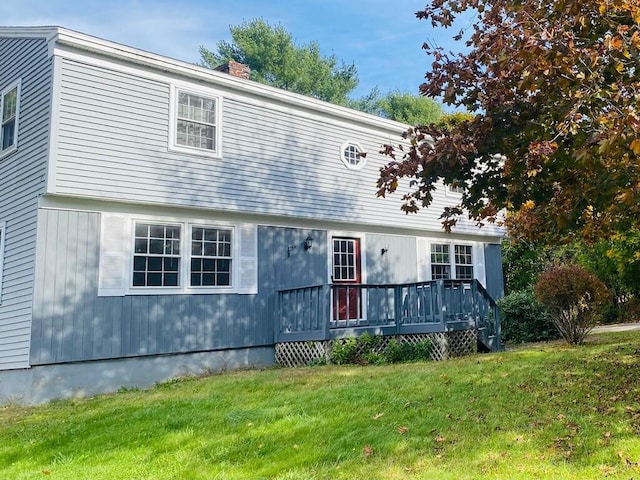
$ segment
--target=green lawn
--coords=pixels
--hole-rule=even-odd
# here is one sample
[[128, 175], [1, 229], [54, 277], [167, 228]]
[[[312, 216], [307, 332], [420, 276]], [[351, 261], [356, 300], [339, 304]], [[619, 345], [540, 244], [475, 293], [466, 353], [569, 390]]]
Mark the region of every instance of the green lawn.
[[591, 335], [585, 347], [569, 347], [561, 344], [535, 345], [499, 354], [476, 355], [444, 362], [362, 367], [320, 367], [227, 373], [206, 378], [170, 382], [146, 391], [130, 391], [83, 400], [62, 401], [39, 407], [0, 407], [0, 479], [291, 479], [409, 479], [520, 478], [579, 479], [592, 478], [639, 479], [640, 470], [640, 332]]

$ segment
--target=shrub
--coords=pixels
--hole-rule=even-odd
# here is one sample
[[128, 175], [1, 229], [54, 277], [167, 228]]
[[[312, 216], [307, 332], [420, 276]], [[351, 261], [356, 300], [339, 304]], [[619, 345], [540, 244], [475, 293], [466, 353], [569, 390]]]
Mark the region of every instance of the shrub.
[[539, 302], [543, 304], [552, 316], [552, 320], [564, 339], [571, 344], [582, 344], [586, 335], [596, 324], [604, 308], [610, 302], [611, 296], [607, 288], [597, 277], [581, 267], [575, 266], [562, 266], [551, 268], [542, 274], [534, 288], [535, 295]]
[[528, 289], [509, 294], [498, 301], [501, 312], [501, 329], [502, 337], [505, 342], [517, 343], [554, 340], [560, 338], [560, 334], [553, 323], [550, 316], [545, 309], [536, 299], [532, 289]]
[[331, 362], [338, 365], [356, 363], [358, 346], [356, 338], [347, 338], [340, 340], [336, 340], [333, 344], [331, 352]]
[[406, 342], [399, 342], [395, 339], [390, 339], [385, 349], [382, 348], [383, 337], [370, 335], [366, 333], [359, 337], [342, 339], [334, 341], [330, 357], [331, 363], [338, 364], [377, 364], [420, 361], [430, 360], [431, 342], [428, 338], [414, 344]]

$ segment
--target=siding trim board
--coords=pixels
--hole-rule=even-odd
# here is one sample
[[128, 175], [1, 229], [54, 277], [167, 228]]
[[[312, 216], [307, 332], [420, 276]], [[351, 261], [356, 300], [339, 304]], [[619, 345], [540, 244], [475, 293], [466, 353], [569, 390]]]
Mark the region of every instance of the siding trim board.
[[46, 193], [56, 193], [56, 177], [57, 159], [59, 131], [60, 105], [62, 78], [62, 60], [58, 57], [52, 57], [52, 74], [50, 110], [49, 121], [50, 131], [48, 151], [49, 156], [48, 158], [46, 176]]
[[3, 272], [5, 249], [6, 226], [6, 222], [1, 220], [0, 225], [0, 305], [2, 305], [3, 289], [3, 280], [4, 276]]

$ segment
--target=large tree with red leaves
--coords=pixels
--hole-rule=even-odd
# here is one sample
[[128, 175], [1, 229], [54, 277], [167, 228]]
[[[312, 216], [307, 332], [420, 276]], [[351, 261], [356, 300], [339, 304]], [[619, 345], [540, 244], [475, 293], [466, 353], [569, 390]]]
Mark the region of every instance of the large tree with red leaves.
[[494, 221], [499, 211], [507, 211], [507, 224], [513, 237], [558, 242], [580, 237], [589, 240], [607, 237], [613, 232], [640, 228], [640, 2], [633, 0], [434, 0], [416, 16], [429, 21], [436, 27], [450, 27], [457, 16], [474, 12], [472, 31], [455, 35], [469, 47], [467, 53], [454, 53], [425, 44], [424, 49], [435, 59], [420, 88], [423, 95], [442, 98], [445, 103], [475, 113], [474, 118], [446, 129], [434, 125], [413, 127], [406, 133], [410, 147], [384, 146], [392, 161], [381, 171], [378, 194], [384, 196], [401, 188], [403, 177], [412, 180], [404, 196], [404, 210], [411, 213], [429, 205], [437, 183], [460, 184], [465, 189], [460, 206], [443, 211], [444, 228], [454, 227], [457, 217], [468, 214], [479, 222]]

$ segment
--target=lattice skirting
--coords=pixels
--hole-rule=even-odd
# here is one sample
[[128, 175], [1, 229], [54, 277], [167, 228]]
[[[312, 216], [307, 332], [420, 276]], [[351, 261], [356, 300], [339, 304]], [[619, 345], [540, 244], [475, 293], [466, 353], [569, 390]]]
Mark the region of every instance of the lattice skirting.
[[[477, 330], [463, 330], [461, 331], [417, 334], [395, 335], [384, 336], [373, 350], [378, 354], [384, 351], [390, 340], [394, 339], [400, 343], [417, 343], [429, 338], [432, 343], [430, 358], [435, 361], [445, 360], [449, 358], [477, 352]], [[333, 344], [343, 340], [337, 340], [277, 343], [275, 347], [275, 361], [277, 365], [288, 367], [306, 365], [320, 361], [329, 361]]]

